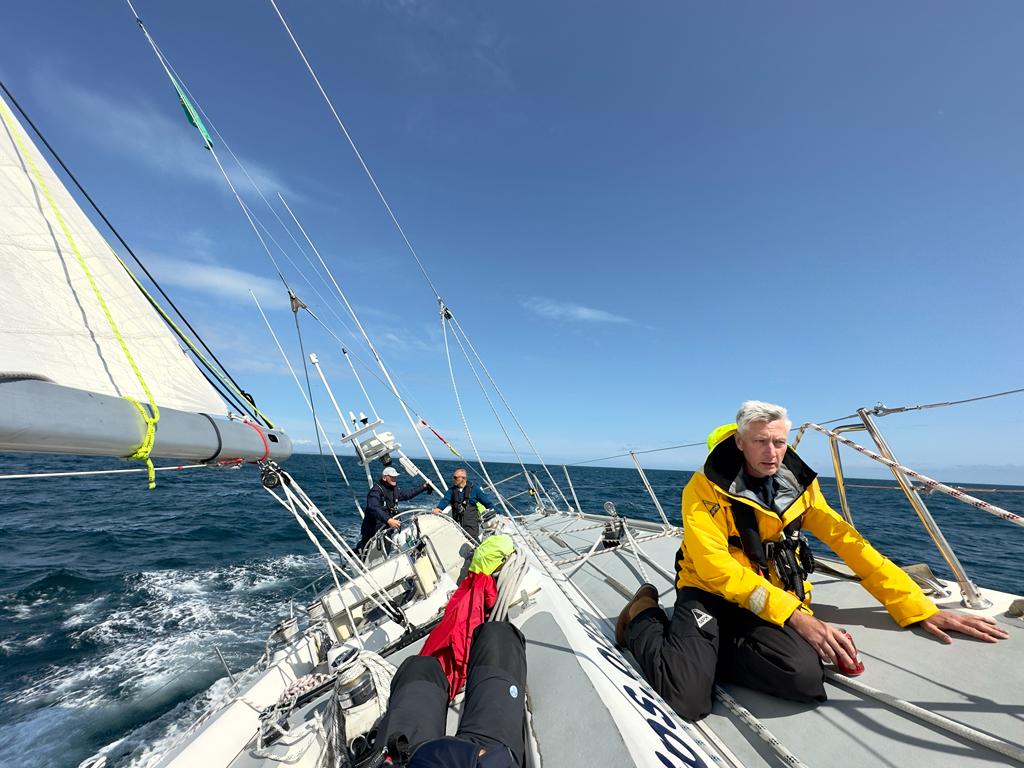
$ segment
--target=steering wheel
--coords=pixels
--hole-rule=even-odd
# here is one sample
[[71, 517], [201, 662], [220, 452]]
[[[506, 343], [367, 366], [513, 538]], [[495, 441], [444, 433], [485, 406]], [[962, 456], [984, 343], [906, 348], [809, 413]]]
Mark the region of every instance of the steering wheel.
[[[402, 528], [394, 529], [386, 525], [372, 536], [364, 549], [363, 561], [366, 562], [370, 554], [379, 550], [385, 558], [394, 552], [389, 552], [389, 544], [394, 551], [392, 537]], [[392, 517], [401, 523], [409, 522], [417, 515], [430, 513], [431, 508], [421, 507], [415, 507], [396, 513]]]

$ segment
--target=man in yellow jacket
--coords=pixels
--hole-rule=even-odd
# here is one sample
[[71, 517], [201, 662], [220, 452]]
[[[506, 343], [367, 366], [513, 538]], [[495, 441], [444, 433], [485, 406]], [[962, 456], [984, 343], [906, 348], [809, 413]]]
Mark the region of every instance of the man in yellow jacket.
[[677, 598], [671, 623], [657, 601], [657, 589], [646, 583], [620, 613], [615, 639], [633, 653], [649, 682], [682, 717], [696, 721], [710, 712], [715, 679], [725, 679], [784, 698], [799, 701], [824, 701], [822, 659], [853, 667], [855, 651], [848, 635], [811, 615], [809, 574], [814, 562], [801, 529], [811, 532], [837, 553], [902, 628], [915, 623], [948, 643], [947, 629], [992, 642], [1009, 636], [989, 618], [939, 610], [910, 577], [878, 551], [826, 503], [815, 474], [794, 452], [787, 452], [787, 438], [791, 425], [785, 408], [760, 401], [746, 401], [739, 410], [736, 424], [715, 430], [709, 440], [710, 456], [684, 489], [682, 503], [684, 537], [677, 564]]

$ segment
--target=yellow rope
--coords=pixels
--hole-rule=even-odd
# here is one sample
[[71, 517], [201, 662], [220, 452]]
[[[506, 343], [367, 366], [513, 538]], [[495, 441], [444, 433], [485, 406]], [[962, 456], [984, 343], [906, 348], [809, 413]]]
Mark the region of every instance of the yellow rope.
[[135, 399], [127, 395], [123, 396], [138, 408], [146, 425], [146, 434], [140, 446], [127, 458], [131, 460], [144, 460], [147, 465], [150, 490], [155, 487], [155, 473], [150, 455], [155, 438], [155, 429], [160, 417], [159, 409], [147, 384], [128, 348], [93, 276], [73, 237], [71, 232], [42, 176], [25, 146], [18, 130], [4, 103], [0, 100], [0, 114], [17, 144], [19, 150], [35, 178], [37, 183], [87, 279], [122, 350], [148, 400], [152, 415], [147, 414], [145, 408]]
[[202, 353], [185, 333], [180, 328], [157, 301], [115, 251], [111, 248], [111, 254], [122, 266], [138, 287], [160, 314], [166, 323], [171, 326], [192, 352], [217, 378], [224, 386], [232, 391], [251, 407], [254, 413], [263, 418], [271, 429], [275, 428], [273, 422], [237, 387], [216, 367], [205, 358]]

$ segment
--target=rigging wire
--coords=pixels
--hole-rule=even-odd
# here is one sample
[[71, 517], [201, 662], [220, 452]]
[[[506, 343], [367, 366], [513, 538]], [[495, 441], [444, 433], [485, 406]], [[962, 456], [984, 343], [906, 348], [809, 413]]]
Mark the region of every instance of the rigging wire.
[[[170, 70], [218, 140], [224, 147], [247, 179], [257, 194], [306, 260], [322, 283], [329, 289], [327, 282], [305, 250], [265, 195], [246, 167], [190, 90], [173, 66], [168, 62]], [[365, 344], [312, 283], [312, 282], [292, 259], [263, 222], [250, 207], [249, 211], [264, 232], [310, 289], [356, 342]], [[279, 199], [294, 220], [298, 223], [282, 195], [278, 193]], [[320, 258], [325, 270], [332, 281], [336, 283], [332, 274], [324, 261]]]
[[[533, 484], [530, 480], [529, 473], [518, 451], [486, 390], [482, 381], [473, 364], [465, 347], [457, 334], [452, 330], [452, 334], [462, 351], [468, 365], [477, 381], [481, 391], [485, 398], [495, 418], [523, 471], [524, 476], [529, 487], [533, 490]], [[451, 316], [442, 311], [442, 324], [449, 322]], [[447, 325], [445, 327], [446, 346], [447, 348]]]
[[[349, 348], [345, 344], [330, 327], [311, 310], [305, 306], [305, 311], [322, 326], [322, 328], [338, 342], [344, 354], [352, 358], [362, 366], [365, 372], [372, 376], [383, 386], [387, 389], [387, 384], [373, 368], [370, 364]], [[434, 431], [429, 422], [420, 414], [420, 410], [413, 400], [407, 399], [397, 392], [393, 391], [388, 388], [388, 392], [400, 402], [404, 403], [421, 424]], [[466, 462], [477, 477], [486, 481], [486, 477], [468, 462]], [[454, 447], [454, 441], [445, 439], [439, 435], [437, 435], [441, 441]], [[465, 461], [460, 453], [455, 452], [459, 459]]]
[[[448, 333], [447, 320], [443, 312], [441, 318], [445, 350], [452, 387], [460, 417], [462, 421], [468, 438], [481, 469], [488, 484], [493, 490], [506, 514], [511, 517], [511, 513], [502, 494], [497, 489], [488, 473], [471, 432], [468, 422], [465, 417], [458, 388], [456, 382], [448, 342]], [[525, 481], [530, 485], [528, 475], [525, 468], [522, 464]]]
[[[312, 250], [317, 256], [331, 280], [340, 298], [361, 334], [393, 393], [397, 396], [398, 390], [383, 360], [350, 303], [334, 277], [313, 241], [290, 208], [282, 197], [281, 201]], [[440, 489], [447, 491], [448, 487], [444, 477], [437, 465], [435, 460], [403, 400], [399, 398], [401, 408], [423, 449], [429, 462], [440, 482]]]
[[[299, 319], [298, 309], [303, 304], [294, 294], [290, 293], [293, 314], [302, 361], [306, 385], [310, 403], [310, 407], [315, 427], [317, 422], [317, 418], [308, 369], [308, 366]], [[318, 430], [314, 429], [316, 435], [324, 488], [328, 499], [328, 509], [333, 515], [333, 500], [329, 485], [322, 444]]]
[[[271, 5], [343, 134], [392, 221], [443, 311], [447, 310], [440, 294], [430, 277], [423, 263], [353, 139], [301, 46], [292, 31], [275, 0], [270, 0]], [[545, 463], [499, 389], [463, 330], [455, 319], [455, 327], [463, 335], [505, 406], [539, 460], [549, 478], [561, 497], [567, 508], [571, 506], [568, 502], [558, 483]], [[428, 449], [428, 456], [433, 461]]]
[[449, 312], [452, 323], [465, 340], [484, 373], [523, 436], [559, 494], [567, 508], [572, 508], [550, 470], [519, 420], [499, 387], [457, 319]]
[[[269, 428], [273, 426], [263, 415], [255, 412], [247, 398], [252, 397], [241, 387], [205, 341], [180, 310], [99, 206], [42, 133], [4, 83], [0, 80], [0, 88], [86, 200], [171, 308], [193, 335], [195, 339], [220, 367], [220, 373], [230, 381], [242, 396], [237, 398], [233, 393], [227, 393], [211, 379], [202, 368], [206, 367], [214, 376], [220, 376], [201, 355], [196, 355], [203, 366], [198, 369], [219, 395], [255, 419], [262, 419]], [[170, 320], [157, 302], [139, 283], [123, 261], [117, 260], [131, 277], [152, 306], [163, 316], [169, 327], [185, 344], [192, 346], [184, 333]]]
[[[868, 410], [875, 415], [883, 416], [898, 413], [947, 407], [1017, 394], [1024, 393], [1024, 387], [952, 401], [946, 401], [914, 406], [905, 406], [889, 408], [880, 404]], [[666, 451], [706, 445], [706, 441], [696, 442], [631, 452], [637, 454], [642, 454]], [[629, 456], [630, 452], [572, 463], [567, 466], [577, 466]], [[839, 418], [815, 422], [822, 426], [840, 422], [859, 417], [856, 412]], [[796, 431], [800, 427], [793, 427], [790, 431]]]
[[706, 446], [706, 441], [702, 441], [689, 443], [658, 448], [635, 451], [577, 462], [568, 464], [567, 466], [579, 466], [619, 458], [623, 458], [631, 455], [631, 453], [636, 455], [660, 452], [700, 446]]
[[[209, 152], [229, 188], [242, 210], [252, 229], [271, 262], [279, 278], [285, 287], [291, 289], [269, 247], [260, 232], [248, 208], [223, 165], [210, 139], [204, 130], [200, 130], [206, 148]], [[131, 0], [125, 0], [146, 40], [157, 58], [159, 63], [178, 93], [184, 107], [189, 116], [191, 122], [198, 127], [201, 123], [199, 116], [189, 100], [183, 98], [178, 88], [179, 80], [173, 73], [168, 59], [162, 52], [148, 31], [132, 4]]]
[[[883, 406], [880, 404], [871, 411], [877, 415], [884, 416], [889, 414], [931, 409], [947, 407], [990, 399], [1016, 394], [1024, 393], [1024, 388], [1018, 388], [1000, 392], [951, 401], [939, 402], [921, 405], [896, 407], [892, 408]], [[819, 422], [820, 425], [826, 422]]]
[[[250, 289], [249, 293], [265, 323], [271, 336], [275, 343], [300, 393], [308, 408], [312, 411], [313, 407], [302, 387], [292, 365], [269, 320], [254, 293]], [[326, 441], [340, 475], [352, 494], [354, 504], [359, 514], [360, 519], [364, 517], [364, 512], [359, 502], [358, 497], [347, 476], [335, 452], [332, 444], [322, 423], [318, 418], [314, 417], [314, 423]]]
[[272, 6], [302, 60], [341, 130], [399, 233], [417, 264], [423, 276], [437, 299], [441, 302], [441, 296], [431, 280], [422, 262], [389, 203], [348, 131], [305, 54], [280, 10], [274, 0], [269, 0]]
[[[285, 250], [258, 216], [248, 207], [248, 212], [289, 263], [299, 276], [320, 300], [326, 308], [356, 342], [368, 348], [389, 381], [382, 381], [366, 363], [360, 363], [396, 397], [404, 410], [406, 406], [405, 400], [398, 394], [397, 386], [389, 380], [398, 378], [387, 370], [381, 357], [377, 352], [329, 267], [282, 195], [277, 193], [281, 202], [318, 258], [324, 270], [340, 297], [341, 302], [356, 323], [362, 333], [362, 337], [356, 334], [343, 318], [339, 315]], [[235, 161], [266, 206], [313, 269], [314, 274], [329, 288], [327, 282], [305, 250], [271, 204], [246, 168], [170, 62], [166, 61], [167, 66], [196, 108], [207, 122], [215, 135]], [[341, 344], [344, 353], [346, 346], [326, 323], [315, 316], [307, 307], [303, 307]], [[417, 436], [432, 465], [434, 461], [422, 438], [417, 431]], [[417, 413], [417, 419], [426, 424], [425, 419]], [[416, 426], [410, 417], [410, 425], [416, 430]], [[434, 469], [440, 474], [435, 464]], [[444, 486], [443, 476], [440, 481]]]
[[[145, 472], [150, 471], [145, 467], [138, 468], [93, 470], [16, 474], [0, 475], [0, 480], [27, 479], [62, 477], [72, 477]], [[157, 466], [153, 468], [154, 472], [183, 470], [203, 468], [210, 468], [211, 464], [199, 463], [201, 464]]]

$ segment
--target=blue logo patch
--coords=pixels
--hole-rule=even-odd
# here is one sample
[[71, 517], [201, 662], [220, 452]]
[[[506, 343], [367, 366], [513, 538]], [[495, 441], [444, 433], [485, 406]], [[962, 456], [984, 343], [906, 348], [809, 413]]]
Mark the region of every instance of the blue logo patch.
[[518, 688], [514, 685], [510, 685], [509, 692], [510, 696], [514, 699], [518, 698]]

